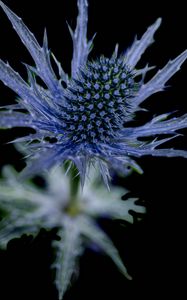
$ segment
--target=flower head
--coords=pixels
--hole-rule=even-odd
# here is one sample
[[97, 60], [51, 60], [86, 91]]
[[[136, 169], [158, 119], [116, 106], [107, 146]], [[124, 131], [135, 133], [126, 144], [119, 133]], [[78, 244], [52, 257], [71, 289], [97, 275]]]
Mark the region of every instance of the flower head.
[[6, 248], [9, 241], [15, 238], [19, 238], [24, 234], [36, 236], [42, 227], [47, 230], [57, 229], [58, 240], [53, 240], [52, 244], [56, 251], [56, 259], [53, 266], [56, 272], [55, 280], [56, 286], [59, 292], [59, 299], [61, 300], [66, 290], [69, 285], [73, 274], [77, 269], [77, 260], [83, 253], [88, 241], [92, 244], [94, 243], [98, 248], [111, 258], [122, 273], [129, 279], [131, 279], [123, 263], [115, 246], [109, 237], [97, 224], [97, 219], [105, 215], [112, 219], [118, 219], [128, 222], [133, 223], [133, 217], [129, 213], [130, 209], [138, 213], [145, 213], [145, 208], [137, 204], [135, 198], [130, 198], [125, 201], [120, 198], [128, 192], [122, 187], [114, 187], [110, 192], [102, 185], [98, 181], [98, 173], [92, 169], [92, 173], [89, 181], [86, 185], [83, 193], [80, 189], [73, 204], [71, 201], [71, 186], [72, 182], [71, 177], [67, 176], [60, 167], [53, 169], [44, 175], [46, 186], [42, 189], [27, 180], [20, 183], [18, 179], [18, 174], [12, 167], [6, 166], [3, 171], [3, 177], [0, 181], [1, 186], [0, 193], [0, 207], [6, 213], [0, 223], [0, 247]]
[[[1, 0], [0, 5], [6, 13], [14, 28], [27, 48], [35, 62], [36, 68], [26, 65], [29, 79], [29, 84], [7, 64], [0, 60], [0, 79], [14, 91], [18, 94], [19, 98], [17, 105], [4, 106], [0, 114], [0, 127], [4, 128], [19, 127], [29, 127], [35, 129], [36, 133], [16, 140], [16, 142], [26, 142], [26, 147], [31, 156], [24, 173], [29, 175], [62, 163], [66, 160], [72, 160], [76, 165], [80, 173], [82, 183], [84, 183], [85, 176], [91, 164], [97, 164], [106, 184], [108, 184], [109, 174], [109, 167], [125, 173], [129, 166], [141, 172], [143, 172], [132, 157], [139, 157], [144, 155], [165, 156], [178, 156], [187, 157], [187, 152], [181, 150], [167, 149], [157, 149], [157, 147], [176, 135], [176, 130], [186, 127], [187, 115], [176, 118], [169, 118], [169, 113], [157, 116], [143, 126], [137, 126], [123, 127], [127, 122], [131, 121], [145, 99], [155, 93], [163, 90], [167, 81], [178, 71], [187, 57], [187, 51], [184, 52], [156, 73], [150, 81], [144, 84], [144, 77], [151, 68], [147, 66], [143, 69], [134, 69], [145, 50], [153, 41], [154, 34], [160, 25], [161, 19], [157, 20], [146, 32], [140, 40], [135, 40], [131, 47], [119, 56], [117, 45], [111, 58], [101, 56], [93, 61], [88, 60], [88, 56], [93, 44], [93, 40], [87, 41], [87, 19], [88, 4], [86, 0], [78, 0], [78, 8], [79, 12], [75, 32], [69, 27], [73, 42], [72, 74], [70, 80], [54, 56], [53, 57], [59, 69], [60, 80], [57, 79], [50, 62], [51, 57], [48, 48], [47, 36], [45, 31], [43, 46], [41, 47], [21, 19], [16, 16]], [[38, 76], [45, 83], [46, 87], [42, 87], [37, 81]], [[155, 139], [155, 137], [165, 134], [170, 135], [165, 138]], [[145, 142], [142, 138], [150, 136], [150, 142]]]
[[96, 143], [108, 143], [117, 137], [119, 130], [122, 130], [124, 122], [128, 119], [128, 100], [135, 95], [138, 86], [135, 82], [132, 71], [127, 66], [123, 58], [118, 58], [114, 56], [110, 59], [102, 57], [95, 62], [88, 62], [85, 68], [81, 69], [77, 79], [72, 79], [72, 80], [66, 90], [65, 96], [67, 100], [63, 109], [62, 120], [65, 131], [65, 137], [69, 140], [74, 141], [78, 144], [84, 144], [85, 142], [93, 147]]

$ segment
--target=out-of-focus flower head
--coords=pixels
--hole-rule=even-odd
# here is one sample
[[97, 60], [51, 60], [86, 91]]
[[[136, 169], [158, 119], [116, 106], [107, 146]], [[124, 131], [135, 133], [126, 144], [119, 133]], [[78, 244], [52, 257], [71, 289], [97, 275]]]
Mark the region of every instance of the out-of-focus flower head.
[[144, 213], [146, 208], [136, 203], [137, 199], [133, 198], [129, 198], [125, 201], [120, 198], [128, 192], [123, 188], [114, 185], [110, 192], [105, 187], [98, 179], [98, 172], [92, 168], [89, 179], [84, 188], [83, 193], [81, 187], [72, 202], [72, 177], [67, 175], [61, 167], [55, 168], [45, 174], [45, 188], [39, 187], [30, 180], [24, 181], [20, 183], [18, 179], [18, 174], [11, 166], [6, 166], [3, 171], [3, 176], [0, 180], [0, 208], [5, 213], [0, 223], [0, 246], [5, 248], [10, 240], [21, 237], [23, 234], [36, 236], [42, 228], [47, 230], [56, 229], [57, 231], [58, 239], [52, 242], [56, 252], [56, 259], [53, 266], [56, 272], [55, 280], [56, 286], [59, 292], [59, 298], [61, 300], [71, 280], [72, 276], [77, 270], [78, 260], [83, 253], [85, 248], [88, 244], [94, 244], [102, 251], [111, 258], [122, 273], [129, 279], [131, 279], [123, 263], [115, 246], [109, 237], [98, 224], [98, 218], [105, 216], [111, 219], [133, 223], [133, 216], [128, 212], [133, 211], [140, 213]]

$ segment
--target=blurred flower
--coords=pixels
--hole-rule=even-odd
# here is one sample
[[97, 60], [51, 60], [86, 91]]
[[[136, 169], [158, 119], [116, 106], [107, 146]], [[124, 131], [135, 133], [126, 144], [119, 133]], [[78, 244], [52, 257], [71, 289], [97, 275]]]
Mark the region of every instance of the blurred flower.
[[[148, 97], [157, 92], [164, 90], [165, 84], [180, 68], [187, 57], [187, 51], [185, 51], [176, 58], [168, 63], [163, 69], [158, 71], [152, 79], [144, 84], [144, 77], [151, 68], [147, 66], [139, 70], [135, 68], [145, 50], [153, 41], [154, 34], [160, 25], [161, 19], [157, 20], [145, 33], [140, 40], [135, 40], [131, 47], [118, 56], [118, 45], [110, 59], [102, 56], [94, 61], [88, 61], [88, 55], [93, 45], [93, 39], [87, 42], [87, 35], [88, 5], [87, 0], [78, 0], [78, 12], [77, 25], [74, 32], [69, 27], [73, 42], [72, 74], [70, 79], [65, 73], [53, 54], [52, 56], [58, 67], [60, 79], [59, 81], [52, 68], [50, 51], [48, 49], [47, 35], [45, 31], [42, 48], [33, 35], [19, 18], [0, 0], [0, 5], [8, 17], [14, 28], [31, 55], [35, 63], [35, 67], [26, 65], [29, 79], [28, 83], [6, 63], [0, 60], [0, 80], [19, 95], [18, 104], [3, 107], [0, 116], [0, 128], [27, 127], [35, 129], [36, 133], [15, 140], [21, 142], [26, 142], [26, 147], [30, 152], [31, 159], [27, 159], [28, 164], [24, 175], [31, 175], [58, 164], [62, 164], [66, 160], [72, 160], [80, 172], [82, 184], [91, 164], [97, 164], [105, 182], [107, 185], [110, 177], [109, 168], [125, 173], [128, 167], [135, 169], [141, 174], [142, 170], [131, 157], [140, 157], [144, 155], [163, 156], [169, 157], [176, 156], [187, 157], [186, 151], [165, 148], [165, 149], [156, 148], [177, 135], [176, 130], [187, 127], [187, 115], [176, 118], [171, 118], [169, 113], [157, 116], [143, 126], [133, 126], [124, 128], [124, 124], [133, 120], [135, 113], [140, 110], [140, 106]], [[45, 88], [37, 82], [38, 77], [45, 83]], [[167, 137], [155, 138], [166, 133]], [[149, 141], [145, 140], [149, 136]]]
[[18, 180], [18, 174], [12, 167], [6, 166], [3, 171], [3, 176], [0, 180], [0, 199], [1, 203], [0, 208], [5, 212], [4, 217], [0, 223], [0, 246], [5, 248], [10, 240], [21, 237], [24, 234], [31, 234], [36, 237], [42, 227], [43, 229], [50, 230], [57, 227], [58, 240], [53, 241], [53, 246], [56, 250], [56, 259], [53, 266], [56, 270], [56, 286], [59, 292], [59, 298], [61, 300], [70, 282], [72, 275], [77, 269], [78, 258], [83, 254], [84, 249], [88, 242], [93, 243], [99, 247], [104, 253], [110, 257], [122, 273], [129, 279], [131, 279], [122, 261], [116, 248], [111, 240], [98, 224], [97, 219], [103, 215], [115, 220], [118, 219], [133, 223], [133, 217], [129, 213], [129, 209], [139, 213], [145, 213], [145, 207], [136, 204], [137, 199], [131, 198], [125, 201], [120, 198], [128, 192], [122, 187], [113, 187], [110, 192], [106, 189], [104, 185], [98, 182], [98, 172], [92, 169], [90, 179], [85, 186], [84, 191], [80, 189], [77, 194], [75, 199], [72, 200], [71, 188], [72, 178], [66, 175], [60, 167], [53, 169], [46, 175], [45, 180], [46, 184], [45, 188], [40, 188], [28, 180], [21, 183]]

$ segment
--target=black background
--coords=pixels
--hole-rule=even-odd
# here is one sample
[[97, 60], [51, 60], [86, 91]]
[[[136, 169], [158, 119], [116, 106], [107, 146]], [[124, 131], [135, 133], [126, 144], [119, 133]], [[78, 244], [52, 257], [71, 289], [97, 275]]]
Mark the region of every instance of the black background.
[[[111, 223], [106, 220], [102, 220], [102, 224], [113, 239], [128, 269], [134, 280], [130, 282], [123, 278], [109, 259], [99, 253], [95, 253], [88, 249], [80, 262], [79, 278], [67, 293], [64, 299], [108, 299], [113, 292], [114, 299], [150, 299], [174, 296], [176, 300], [185, 298], [186, 270], [185, 240], [186, 236], [186, 180], [187, 160], [180, 158], [171, 159], [146, 157], [138, 160], [144, 171], [144, 175], [133, 174], [122, 183], [136, 196], [145, 201], [147, 208], [147, 213], [141, 222], [137, 222], [125, 229], [119, 221]], [[110, 57], [117, 41], [120, 45], [120, 51], [125, 50], [132, 42], [136, 34], [140, 37], [151, 24], [159, 17], [163, 17], [163, 23], [155, 36], [156, 42], [147, 50], [138, 67], [143, 67], [147, 62], [160, 68], [164, 66], [170, 58], [174, 58], [187, 47], [187, 37], [186, 33], [187, 23], [185, 7], [178, 0], [177, 5], [157, 2], [133, 1], [110, 1], [90, 0], [88, 34], [90, 38], [96, 31], [95, 45], [91, 56], [95, 58], [102, 54]], [[0, 299], [57, 299], [57, 294], [52, 282], [53, 275], [50, 271], [49, 267], [53, 257], [50, 247], [50, 239], [52, 234], [48, 234], [43, 231], [35, 241], [30, 237], [10, 243], [7, 252], [1, 251], [0, 258]], [[6, 4], [18, 14], [41, 42], [44, 27], [47, 28], [50, 47], [58, 59], [62, 61], [63, 68], [69, 73], [72, 52], [71, 41], [67, 28], [66, 21], [74, 28], [76, 13], [76, 0], [52, 1], [15, 1], [7, 0]], [[145, 104], [150, 111], [150, 115], [177, 110], [186, 113], [187, 90], [187, 64], [184, 64], [181, 71], [170, 80], [168, 89], [163, 93], [152, 96]], [[20, 62], [33, 62], [2, 11], [0, 11], [0, 57], [4, 60], [8, 60], [13, 67], [26, 76], [24, 68]], [[20, 155], [14, 150], [13, 146], [4, 144], [9, 140], [19, 134], [19, 130], [0, 131], [0, 165], [10, 163], [15, 165], [19, 171], [24, 165]], [[0, 100], [2, 104], [10, 103], [16, 95], [0, 83]], [[187, 149], [187, 140], [185, 136], [172, 141], [168, 145]], [[139, 118], [147, 118], [144, 114]]]

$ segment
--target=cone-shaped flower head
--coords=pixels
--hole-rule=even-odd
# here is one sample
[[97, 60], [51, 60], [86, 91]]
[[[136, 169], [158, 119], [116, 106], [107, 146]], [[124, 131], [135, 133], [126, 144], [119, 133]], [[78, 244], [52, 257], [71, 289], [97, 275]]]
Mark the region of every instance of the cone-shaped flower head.
[[73, 79], [66, 91], [66, 95], [67, 103], [64, 109], [63, 116], [63, 122], [62, 126], [64, 126], [68, 140], [76, 141], [77, 144], [86, 142], [88, 144], [92, 145], [99, 143], [108, 143], [118, 136], [118, 132], [123, 129], [123, 125], [126, 120], [128, 120], [128, 100], [135, 95], [138, 87], [134, 80], [132, 71], [130, 69], [126, 64], [123, 57], [119, 58], [113, 56], [111, 59], [103, 57], [92, 63], [88, 62], [85, 68], [81, 70], [78, 79]]

